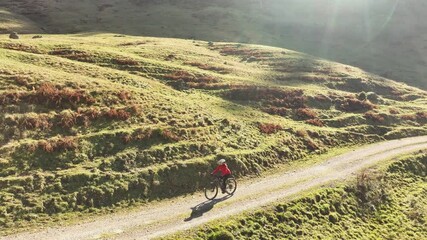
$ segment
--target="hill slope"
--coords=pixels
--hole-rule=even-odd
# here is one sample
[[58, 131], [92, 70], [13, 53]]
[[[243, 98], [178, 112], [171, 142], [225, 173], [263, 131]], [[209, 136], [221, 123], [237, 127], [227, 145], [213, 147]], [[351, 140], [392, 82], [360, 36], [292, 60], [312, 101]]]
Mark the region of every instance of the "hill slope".
[[0, 223], [5, 231], [33, 222], [40, 223], [67, 213], [91, 212], [131, 203], [163, 198], [196, 191], [206, 182], [205, 174], [210, 171], [219, 157], [226, 158], [237, 176], [254, 174], [276, 165], [339, 147], [387, 139], [427, 134], [427, 92], [367, 73], [357, 68], [330, 62], [286, 49], [231, 43], [212, 43], [171, 39], [130, 37], [121, 35], [65, 36], [50, 35], [40, 39], [31, 39], [31, 35], [17, 41], [0, 38], [0, 154]]
[[13, 12], [27, 16], [52, 33], [100, 32], [110, 32], [135, 35], [143, 35], [163, 37], [190, 38], [214, 41], [248, 42], [289, 48], [321, 57], [360, 67], [367, 71], [427, 89], [427, 27], [423, 21], [427, 8], [427, 3], [422, 0], [411, 0], [405, 1], [391, 0], [369, 1], [293, 0], [238, 0], [230, 1], [224, 0], [202, 1], [194, 0], [178, 1], [164, 0], [156, 1], [136, 0], [122, 1], [112, 0], [54, 1], [40, 0], [34, 1], [24, 0], [18, 1], [4, 0], [0, 5], [8, 8]]
[[20, 33], [29, 33], [44, 32], [37, 26], [38, 25], [27, 18], [21, 15], [11, 12], [4, 8], [0, 8], [0, 32], [1, 34], [5, 33], [9, 33], [13, 31], [16, 31]]

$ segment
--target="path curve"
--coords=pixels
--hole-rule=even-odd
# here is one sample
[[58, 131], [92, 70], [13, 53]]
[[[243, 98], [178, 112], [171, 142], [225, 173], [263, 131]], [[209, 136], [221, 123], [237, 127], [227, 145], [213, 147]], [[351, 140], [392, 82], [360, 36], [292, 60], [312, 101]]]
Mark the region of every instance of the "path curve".
[[302, 169], [291, 172], [283, 173], [263, 178], [250, 183], [240, 184], [233, 198], [222, 197], [212, 202], [206, 200], [201, 193], [190, 196], [182, 197], [157, 203], [148, 204], [133, 212], [127, 213], [119, 213], [98, 217], [93, 220], [76, 225], [48, 228], [34, 232], [23, 233], [0, 238], [1, 240], [60, 239], [68, 240], [81, 239], [102, 239], [106, 238], [119, 239], [151, 239], [194, 227], [210, 221], [257, 208], [317, 186], [346, 179], [362, 169], [373, 165], [383, 160], [399, 155], [427, 148], [427, 136], [423, 136], [389, 141], [371, 145], [331, 158], [321, 163]]

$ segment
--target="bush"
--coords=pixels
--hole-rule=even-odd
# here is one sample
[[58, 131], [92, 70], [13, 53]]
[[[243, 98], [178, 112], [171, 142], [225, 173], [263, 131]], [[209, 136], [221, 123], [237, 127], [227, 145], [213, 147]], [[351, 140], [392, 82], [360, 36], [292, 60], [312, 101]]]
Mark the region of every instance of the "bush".
[[208, 240], [233, 240], [235, 239], [233, 235], [228, 231], [224, 230], [220, 231], [218, 231], [213, 233], [208, 236]]
[[367, 98], [367, 96], [365, 92], [361, 92], [357, 95], [357, 99], [361, 101], [365, 101]]
[[416, 118], [419, 123], [427, 123], [427, 112], [417, 112], [416, 114]]
[[37, 89], [35, 93], [27, 93], [25, 96], [21, 96], [21, 100], [27, 102], [36, 102], [40, 104], [45, 104], [49, 105], [53, 107], [75, 107], [79, 104], [85, 104], [90, 105], [95, 103], [95, 99], [91, 96], [86, 93], [83, 90], [66, 88], [64, 89], [60, 89], [53, 85], [49, 83], [42, 83]]
[[77, 120], [78, 116], [80, 115], [70, 110], [63, 110], [59, 115], [59, 120], [61, 124], [62, 127], [66, 128], [70, 128], [74, 126], [77, 122]]
[[125, 66], [135, 66], [139, 65], [139, 62], [135, 60], [127, 58], [115, 58], [114, 60], [113, 58], [113, 63], [118, 65]]
[[132, 96], [130, 92], [123, 90], [120, 91], [116, 93], [116, 94], [120, 100], [125, 102], [131, 99]]
[[87, 52], [81, 50], [65, 49], [55, 49], [57, 50], [50, 51], [49, 54], [51, 55], [60, 56], [69, 59], [83, 62], [87, 62], [92, 63], [96, 62], [96, 61], [95, 57], [91, 54]]
[[180, 140], [180, 137], [178, 136], [172, 131], [168, 129], [164, 129], [160, 131], [160, 135], [166, 140], [169, 141], [176, 142]]
[[325, 126], [324, 125], [323, 121], [317, 118], [313, 119], [306, 120], [306, 123], [316, 126], [321, 127]]
[[259, 122], [258, 127], [261, 133], [267, 134], [271, 134], [276, 133], [281, 130], [284, 129], [279, 125], [267, 123], [260, 123]]
[[228, 71], [225, 68], [221, 67], [212, 66], [204, 63], [194, 62], [188, 62], [190, 63], [185, 63], [192, 66], [197, 67], [204, 70], [214, 71], [222, 73], [226, 73]]
[[373, 103], [378, 103], [379, 101], [379, 97], [376, 93], [372, 92], [369, 92], [368, 94], [367, 92], [366, 99]]
[[291, 114], [291, 110], [287, 108], [283, 107], [278, 107], [270, 106], [262, 109], [262, 111], [263, 111], [269, 114], [282, 116], [286, 116]]
[[131, 116], [131, 114], [124, 109], [122, 109], [110, 108], [106, 113], [105, 111], [105, 116], [110, 119], [124, 120], [122, 121], [124, 121], [130, 118]]
[[392, 114], [399, 114], [400, 113], [398, 109], [392, 108], [390, 110], [389, 108], [389, 113]]
[[168, 80], [172, 80], [168, 84], [175, 88], [175, 89], [196, 88], [206, 89], [215, 88], [215, 84], [220, 82], [219, 80], [211, 76], [200, 75], [196, 75], [185, 71], [177, 71], [170, 74], [163, 76]]
[[[369, 208], [376, 207], [382, 204], [386, 199], [387, 201], [387, 196], [386, 189], [383, 183], [383, 176], [373, 171], [365, 170], [357, 176], [357, 180], [355, 188], [356, 192], [355, 192], [362, 206], [369, 207]], [[374, 210], [373, 208], [369, 210]]]
[[72, 137], [64, 137], [60, 138], [54, 139], [47, 140], [49, 141], [43, 140], [39, 141], [37, 145], [38, 145], [39, 149], [40, 149], [48, 153], [55, 152], [53, 151], [73, 150], [77, 148], [78, 144], [76, 138]]
[[40, 114], [41, 115], [32, 114], [28, 114], [21, 118], [19, 124], [22, 130], [23, 129], [37, 129], [46, 130], [51, 128], [52, 127], [52, 123], [49, 120], [48, 116]]
[[348, 112], [365, 112], [371, 110], [372, 110], [376, 107], [371, 102], [367, 101], [361, 101], [355, 98], [350, 98], [352, 97], [348, 98], [345, 98], [347, 99], [338, 102], [337, 108], [340, 110], [342, 110]]
[[296, 111], [296, 115], [298, 119], [306, 120], [309, 119], [313, 119], [317, 118], [317, 114], [313, 109], [305, 108], [300, 108]]
[[381, 115], [371, 111], [370, 111], [364, 114], [364, 116], [365, 118], [377, 123], [384, 123], [385, 121], [385, 117]]
[[224, 97], [230, 100], [243, 101], [253, 101], [260, 102], [264, 105], [264, 109], [281, 108], [288, 108], [292, 109], [305, 108], [305, 102], [306, 100], [302, 89], [295, 89], [290, 90], [278, 88], [273, 88], [257, 86], [234, 86], [224, 94]]
[[336, 213], [331, 213], [329, 216], [329, 221], [333, 223], [337, 223], [339, 220], [339, 215]]

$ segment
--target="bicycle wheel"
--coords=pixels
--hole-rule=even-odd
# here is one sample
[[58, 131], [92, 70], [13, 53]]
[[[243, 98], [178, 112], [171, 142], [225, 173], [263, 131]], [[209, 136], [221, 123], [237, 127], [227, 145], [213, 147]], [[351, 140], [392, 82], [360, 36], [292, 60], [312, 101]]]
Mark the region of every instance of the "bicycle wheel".
[[235, 179], [233, 178], [228, 178], [226, 181], [226, 188], [225, 190], [227, 194], [232, 195], [233, 195], [237, 188], [237, 183]]
[[204, 190], [205, 196], [208, 200], [212, 200], [216, 197], [218, 193], [218, 189], [217, 184], [213, 181], [214, 182], [210, 182], [206, 188]]

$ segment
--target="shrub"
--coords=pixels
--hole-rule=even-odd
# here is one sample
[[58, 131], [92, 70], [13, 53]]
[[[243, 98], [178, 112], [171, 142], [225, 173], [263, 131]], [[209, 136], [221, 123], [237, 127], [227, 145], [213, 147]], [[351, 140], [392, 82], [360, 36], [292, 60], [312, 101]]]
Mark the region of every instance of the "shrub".
[[361, 101], [355, 98], [347, 98], [344, 100], [339, 102], [337, 108], [344, 111], [349, 112], [353, 112], [368, 111], [373, 109], [376, 107], [371, 102], [367, 101]]
[[84, 62], [92, 63], [96, 62], [96, 58], [91, 54], [87, 52], [81, 50], [65, 49], [56, 49], [54, 50], [49, 52], [50, 55], [60, 56], [69, 59]]
[[77, 122], [77, 118], [79, 117], [79, 114], [75, 112], [68, 110], [63, 110], [59, 115], [59, 120], [62, 127], [69, 128], [73, 127]]
[[412, 114], [404, 114], [406, 115], [401, 115], [401, 118], [404, 120], [411, 121], [415, 121], [417, 120], [416, 115]]
[[118, 65], [125, 66], [135, 66], [139, 65], [139, 62], [135, 60], [127, 58], [114, 58], [113, 61], [113, 63]]
[[142, 45], [148, 43], [145, 41], [137, 41], [135, 42], [130, 42], [118, 44], [118, 46], [124, 46], [122, 47], [129, 46], [133, 46]]
[[160, 131], [160, 135], [166, 140], [169, 141], [176, 142], [180, 140], [180, 137], [175, 134], [174, 132], [168, 129], [163, 129]]
[[386, 200], [387, 200], [387, 196], [386, 189], [382, 181], [383, 176], [373, 171], [365, 170], [357, 176], [357, 180], [355, 188], [355, 193], [359, 200], [362, 205], [370, 208], [379, 206], [381, 204]]
[[50, 142], [43, 140], [38, 142], [38, 147], [42, 150], [49, 153], [54, 151], [54, 148]]
[[151, 138], [153, 134], [153, 130], [149, 128], [148, 129], [144, 129], [141, 128], [137, 129], [132, 133], [125, 133], [122, 135], [121, 136], [122, 141], [126, 144], [131, 142], [134, 141], [143, 141], [147, 140]]
[[192, 66], [197, 67], [204, 70], [214, 71], [222, 73], [226, 73], [227, 71], [228, 70], [222, 67], [217, 67], [209, 65], [204, 63], [194, 62], [188, 62], [190, 63], [185, 63]]
[[153, 130], [149, 128], [150, 129], [138, 129], [132, 134], [132, 138], [136, 140], [142, 140], [147, 139], [151, 137], [153, 133]]
[[132, 141], [132, 135], [130, 134], [124, 134], [122, 137], [123, 142], [126, 144]]
[[22, 97], [26, 95], [25, 94], [24, 92], [5, 92], [0, 95], [0, 105], [4, 106], [12, 104], [15, 104], [21, 101]]
[[365, 101], [367, 98], [367, 96], [365, 92], [361, 92], [357, 95], [357, 99], [361, 101]]
[[418, 112], [414, 115], [416, 115], [416, 118], [418, 122], [422, 123], [426, 123], [427, 121], [427, 112]]
[[332, 223], [337, 223], [339, 220], [339, 215], [336, 213], [331, 213], [329, 216], [329, 221]]
[[92, 107], [92, 108], [83, 109], [79, 108], [76, 113], [77, 119], [76, 121], [80, 124], [82, 124], [87, 127], [88, 126], [89, 126], [91, 120], [94, 120], [101, 116], [101, 111], [97, 108]]
[[138, 116], [142, 113], [142, 109], [140, 105], [132, 104], [134, 105], [131, 105], [128, 109], [128, 111], [134, 115]]
[[[172, 80], [168, 84], [177, 89], [190, 88], [213, 89], [217, 88], [218, 87], [214, 84], [221, 82], [215, 78], [211, 76], [200, 75], [196, 75], [185, 71], [176, 71], [176, 72], [163, 76], [168, 80]], [[223, 88], [220, 85], [219, 88]]]
[[314, 151], [319, 149], [319, 146], [310, 138], [305, 138], [305, 143], [307, 147], [310, 151]]
[[259, 122], [258, 127], [261, 133], [267, 134], [271, 134], [276, 133], [281, 130], [284, 129], [279, 125], [267, 123], [260, 123]]
[[177, 71], [170, 74], [163, 76], [167, 79], [171, 80], [175, 80], [192, 81], [195, 77], [195, 75], [185, 71]]
[[299, 89], [292, 90], [288, 90], [277, 88], [273, 88], [257, 86], [234, 86], [224, 94], [224, 97], [231, 100], [244, 101], [257, 101], [263, 103], [267, 109], [273, 107], [281, 107], [294, 109], [303, 108], [305, 107], [305, 99], [303, 90]]
[[313, 109], [305, 108], [299, 108], [298, 110], [297, 108], [296, 115], [298, 119], [306, 120], [309, 119], [313, 119], [317, 118], [317, 114]]
[[131, 116], [131, 114], [124, 109], [121, 109], [111, 108], [106, 112], [104, 113], [106, 117], [110, 119], [114, 119], [123, 120], [123, 121], [128, 120]]
[[[61, 90], [49, 83], [42, 83], [36, 91], [35, 95], [33, 97], [37, 102], [43, 104], [47, 104], [56, 107], [63, 107], [68, 105], [75, 106], [82, 103], [87, 104], [93, 104], [96, 100], [89, 95], [88, 95], [82, 90], [78, 90], [66, 88]], [[28, 100], [32, 101], [31, 96]]]
[[241, 56], [244, 58], [242, 59], [247, 59], [251, 58], [255, 61], [258, 61], [272, 56], [272, 53], [256, 49], [242, 48], [244, 47], [238, 46], [222, 45], [224, 46], [219, 47], [220, 53], [224, 55], [234, 55]]
[[123, 90], [120, 91], [116, 93], [119, 99], [123, 101], [127, 101], [131, 99], [132, 96], [130, 92]]
[[208, 236], [208, 240], [233, 240], [235, 239], [233, 235], [228, 231], [224, 230], [223, 230], [212, 233]]
[[19, 123], [22, 129], [35, 129], [46, 130], [51, 128], [52, 127], [52, 123], [49, 120], [48, 116], [46, 115], [41, 115], [29, 114], [20, 119], [20, 123]]
[[32, 82], [31, 78], [27, 76], [23, 75], [16, 75], [11, 78], [19, 85], [23, 86], [28, 87], [30, 86], [30, 82]]
[[95, 107], [91, 107], [83, 110], [82, 109], [78, 109], [78, 113], [82, 115], [86, 116], [91, 120], [92, 120], [96, 119], [102, 115], [101, 110], [99, 108]]
[[306, 123], [316, 126], [321, 127], [325, 126], [324, 125], [323, 121], [317, 118], [313, 119], [306, 120]]
[[278, 107], [271, 106], [263, 108], [262, 107], [262, 111], [263, 111], [270, 114], [274, 115], [285, 116], [289, 115], [291, 113], [290, 109], [283, 107]]
[[307, 137], [308, 135], [307, 131], [304, 129], [299, 129], [296, 131], [296, 135], [300, 137]]
[[368, 111], [370, 112], [366, 112], [364, 115], [365, 118], [378, 123], [384, 123], [385, 121], [385, 117], [372, 111]]
[[392, 114], [399, 114], [400, 113], [398, 109], [392, 108], [390, 110], [389, 108], [389, 113]]
[[13, 50], [26, 52], [31, 53], [40, 54], [43, 52], [35, 46], [27, 45], [20, 43], [7, 43], [3, 45], [2, 48], [7, 49]]
[[56, 140], [55, 144], [55, 148], [58, 150], [71, 150], [76, 149], [78, 145], [77, 144], [76, 139], [72, 137], [64, 137]]
[[317, 101], [320, 102], [329, 102], [327, 103], [331, 102], [331, 100], [328, 96], [324, 95], [317, 95], [313, 98]]
[[320, 207], [319, 212], [323, 215], [329, 215], [330, 213], [330, 205], [326, 203], [324, 205], [323, 203]]
[[78, 146], [76, 139], [77, 138], [71, 137], [64, 137], [62, 138], [52, 139], [45, 141], [47, 140], [42, 140], [37, 143], [38, 147], [42, 150], [48, 153], [55, 152], [53, 151], [73, 150], [77, 148]]
[[379, 101], [379, 97], [376, 93], [372, 92], [369, 92], [368, 94], [367, 92], [366, 99], [373, 103], [378, 103]]

